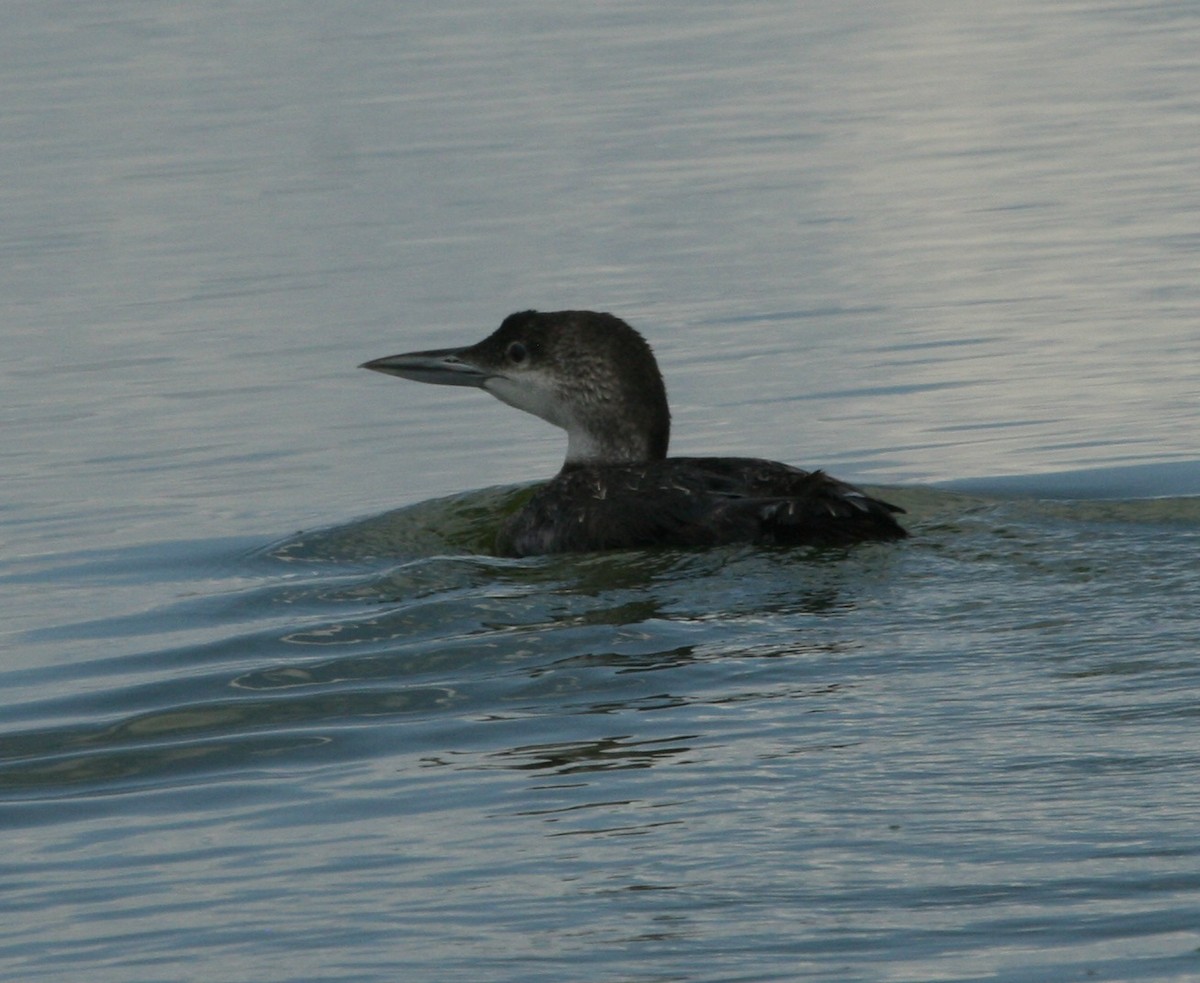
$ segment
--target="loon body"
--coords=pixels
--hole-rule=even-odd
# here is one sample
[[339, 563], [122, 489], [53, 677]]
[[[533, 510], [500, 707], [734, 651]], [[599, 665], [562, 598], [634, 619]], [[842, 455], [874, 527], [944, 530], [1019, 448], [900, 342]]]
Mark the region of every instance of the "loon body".
[[749, 458], [667, 458], [670, 416], [664, 384], [651, 349], [639, 333], [614, 315], [580, 310], [543, 313], [528, 311], [510, 315], [491, 336], [469, 347], [402, 354], [366, 362], [364, 368], [421, 382], [482, 388], [507, 404], [534, 414], [568, 431], [568, 448], [563, 469], [500, 527], [496, 551], [509, 556], [659, 546], [709, 546], [738, 542], [777, 545], [842, 546], [864, 541], [895, 540], [908, 535], [892, 515], [903, 510], [819, 471], [807, 472], [778, 462]]

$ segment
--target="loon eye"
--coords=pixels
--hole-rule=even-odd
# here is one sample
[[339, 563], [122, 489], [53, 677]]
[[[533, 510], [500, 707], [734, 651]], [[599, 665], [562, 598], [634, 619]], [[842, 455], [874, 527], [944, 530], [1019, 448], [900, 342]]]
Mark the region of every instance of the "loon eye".
[[528, 353], [525, 345], [518, 340], [509, 344], [506, 350], [506, 354], [510, 362], [514, 364], [521, 364], [526, 360]]

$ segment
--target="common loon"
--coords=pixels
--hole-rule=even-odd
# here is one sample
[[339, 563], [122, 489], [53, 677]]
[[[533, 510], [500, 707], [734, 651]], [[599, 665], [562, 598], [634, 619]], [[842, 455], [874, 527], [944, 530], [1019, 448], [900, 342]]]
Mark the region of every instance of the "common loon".
[[710, 546], [728, 543], [840, 546], [868, 540], [896, 540], [908, 535], [892, 515], [904, 510], [818, 471], [808, 472], [772, 461], [749, 458], [666, 457], [671, 419], [664, 384], [650, 346], [636, 330], [612, 314], [587, 311], [512, 313], [491, 336], [469, 347], [398, 354], [366, 362], [360, 367], [421, 382], [481, 388], [506, 403], [565, 429], [569, 438], [563, 469], [500, 526], [496, 552], [511, 556], [658, 546]]

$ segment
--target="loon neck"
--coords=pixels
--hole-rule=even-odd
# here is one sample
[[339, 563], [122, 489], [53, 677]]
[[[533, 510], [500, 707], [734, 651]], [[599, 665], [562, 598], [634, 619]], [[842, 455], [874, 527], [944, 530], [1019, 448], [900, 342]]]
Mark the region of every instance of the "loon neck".
[[635, 464], [665, 458], [666, 443], [656, 439], [654, 430], [636, 426], [631, 420], [623, 424], [613, 423], [603, 428], [590, 429], [574, 426], [567, 426], [568, 442], [564, 468], [572, 467], [620, 464]]

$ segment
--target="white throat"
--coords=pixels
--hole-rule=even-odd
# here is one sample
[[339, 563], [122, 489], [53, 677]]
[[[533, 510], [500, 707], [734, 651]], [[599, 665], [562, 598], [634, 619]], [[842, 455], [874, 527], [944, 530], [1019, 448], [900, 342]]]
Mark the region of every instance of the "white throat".
[[507, 404], [532, 414], [565, 430], [569, 436], [565, 464], [592, 464], [635, 463], [647, 458], [645, 443], [630, 426], [615, 426], [612, 433], [597, 433], [596, 427], [584, 423], [585, 409], [573, 406], [563, 398], [548, 375], [528, 372], [515, 379], [499, 375], [488, 378], [482, 388]]

